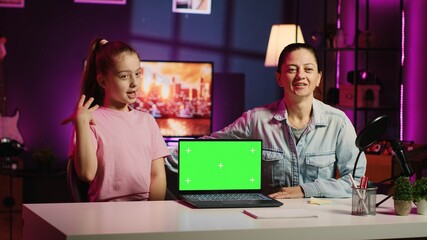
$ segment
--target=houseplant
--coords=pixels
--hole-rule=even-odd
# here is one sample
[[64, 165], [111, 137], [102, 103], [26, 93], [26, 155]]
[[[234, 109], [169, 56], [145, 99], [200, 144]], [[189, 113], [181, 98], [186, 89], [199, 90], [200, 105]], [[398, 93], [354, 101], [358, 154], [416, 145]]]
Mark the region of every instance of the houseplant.
[[423, 215], [427, 214], [427, 178], [420, 178], [422, 179], [418, 179], [414, 182], [413, 189], [413, 195], [414, 201], [417, 206], [417, 213]]
[[394, 205], [395, 211], [397, 215], [401, 215], [403, 216], [408, 215], [411, 211], [412, 204], [413, 200], [413, 188], [411, 183], [408, 177], [400, 176], [394, 182], [394, 195], [393, 193]]

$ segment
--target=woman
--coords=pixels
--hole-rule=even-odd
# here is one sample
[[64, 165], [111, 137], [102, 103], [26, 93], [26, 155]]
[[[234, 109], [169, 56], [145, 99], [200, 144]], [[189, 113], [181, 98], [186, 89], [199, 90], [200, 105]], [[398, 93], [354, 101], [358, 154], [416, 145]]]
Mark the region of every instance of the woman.
[[[314, 49], [308, 44], [295, 43], [285, 47], [280, 55], [276, 75], [276, 79], [279, 87], [283, 88], [284, 97], [271, 104], [253, 109], [246, 112], [232, 124], [203, 138], [231, 138], [242, 139], [247, 138], [263, 140], [263, 176], [262, 191], [274, 198], [328, 197], [335, 198], [351, 196], [351, 185], [348, 174], [352, 173], [357, 155], [359, 151], [355, 145], [356, 134], [353, 125], [344, 112], [325, 104], [314, 98], [315, 89], [319, 86], [322, 74], [318, 65], [318, 58]], [[354, 178], [358, 181], [365, 172], [366, 164], [366, 156], [361, 154]], [[171, 161], [176, 160], [176, 151], [167, 163], [170, 168], [177, 164]]]

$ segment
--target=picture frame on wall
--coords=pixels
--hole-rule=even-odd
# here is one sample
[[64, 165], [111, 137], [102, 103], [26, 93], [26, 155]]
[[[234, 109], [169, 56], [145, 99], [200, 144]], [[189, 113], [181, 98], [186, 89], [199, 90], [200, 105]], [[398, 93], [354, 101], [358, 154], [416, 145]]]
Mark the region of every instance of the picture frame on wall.
[[172, 0], [172, 11], [176, 13], [182, 13], [201, 14], [210, 14], [211, 12], [211, 1], [213, 0]]
[[122, 5], [126, 5], [126, 0], [74, 0], [75, 3], [84, 3], [101, 4], [111, 4]]
[[25, 4], [25, 0], [0, 0], [0, 7], [11, 8], [24, 8]]

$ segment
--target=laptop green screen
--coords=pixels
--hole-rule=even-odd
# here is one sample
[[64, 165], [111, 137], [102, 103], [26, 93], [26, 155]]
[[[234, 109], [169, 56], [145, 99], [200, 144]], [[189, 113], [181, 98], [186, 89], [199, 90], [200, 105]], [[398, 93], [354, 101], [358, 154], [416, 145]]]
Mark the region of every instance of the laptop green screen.
[[227, 140], [199, 139], [195, 140], [179, 140], [179, 191], [194, 190], [200, 191], [209, 190], [259, 190], [261, 187], [261, 156], [262, 144], [261, 140]]

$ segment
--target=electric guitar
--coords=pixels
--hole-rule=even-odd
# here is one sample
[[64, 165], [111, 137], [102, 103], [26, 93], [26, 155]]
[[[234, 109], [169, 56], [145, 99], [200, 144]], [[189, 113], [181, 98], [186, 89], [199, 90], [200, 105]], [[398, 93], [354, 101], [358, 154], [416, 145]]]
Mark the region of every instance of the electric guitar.
[[18, 128], [18, 122], [20, 113], [17, 109], [13, 116], [7, 116], [6, 104], [5, 85], [4, 60], [7, 53], [6, 51], [5, 44], [7, 40], [4, 36], [0, 36], [0, 109], [0, 115], [1, 113], [0, 120], [0, 142], [3, 146], [3, 144], [16, 146], [17, 145], [19, 146], [24, 144], [23, 138]]

